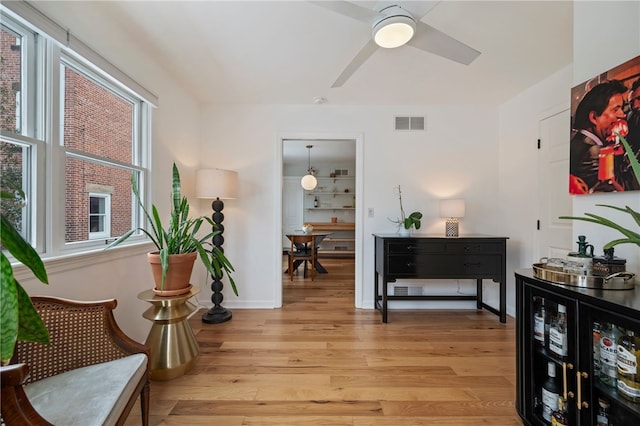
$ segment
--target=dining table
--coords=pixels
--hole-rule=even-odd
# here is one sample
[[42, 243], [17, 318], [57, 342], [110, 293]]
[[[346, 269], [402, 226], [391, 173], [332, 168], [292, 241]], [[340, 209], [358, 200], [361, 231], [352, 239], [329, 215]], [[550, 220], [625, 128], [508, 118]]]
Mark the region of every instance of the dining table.
[[[291, 241], [295, 236], [308, 236], [310, 235], [314, 237], [314, 243], [317, 249], [320, 244], [327, 236], [332, 234], [332, 232], [312, 231], [305, 232], [301, 230], [300, 231], [296, 231], [289, 233], [285, 234], [287, 238]], [[325, 267], [321, 264], [317, 258], [314, 265], [317, 273], [328, 273]], [[297, 269], [306, 260], [294, 260], [293, 268], [295, 272]], [[294, 243], [297, 250], [305, 250], [306, 248], [304, 243]], [[288, 268], [287, 268], [284, 273], [287, 274], [289, 273]]]

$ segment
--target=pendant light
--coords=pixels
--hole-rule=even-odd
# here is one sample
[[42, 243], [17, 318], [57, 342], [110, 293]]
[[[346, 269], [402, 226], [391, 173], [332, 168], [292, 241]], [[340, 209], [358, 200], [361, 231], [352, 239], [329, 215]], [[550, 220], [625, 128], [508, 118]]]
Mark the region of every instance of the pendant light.
[[313, 174], [313, 171], [310, 164], [310, 151], [313, 145], [307, 145], [306, 147], [308, 150], [308, 166], [307, 175], [302, 177], [301, 182], [302, 187], [306, 190], [312, 190], [316, 188], [317, 184], [317, 180]]

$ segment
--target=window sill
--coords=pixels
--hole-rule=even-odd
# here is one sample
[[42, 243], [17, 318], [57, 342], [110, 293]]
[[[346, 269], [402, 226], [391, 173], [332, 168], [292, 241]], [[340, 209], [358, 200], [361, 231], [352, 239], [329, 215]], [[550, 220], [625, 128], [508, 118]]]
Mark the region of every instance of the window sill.
[[[146, 253], [152, 251], [155, 246], [150, 242], [144, 242], [130, 245], [107, 250], [101, 249], [63, 256], [53, 257], [43, 259], [47, 273], [49, 277], [53, 275], [80, 268], [85, 267], [90, 264], [97, 264]], [[12, 264], [15, 278], [19, 281], [33, 278], [33, 273], [21, 263], [16, 262]]]

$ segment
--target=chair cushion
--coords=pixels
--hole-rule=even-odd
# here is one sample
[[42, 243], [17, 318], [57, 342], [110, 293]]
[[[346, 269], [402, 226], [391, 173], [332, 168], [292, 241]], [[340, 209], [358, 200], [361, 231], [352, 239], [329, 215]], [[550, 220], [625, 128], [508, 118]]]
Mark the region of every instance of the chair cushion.
[[147, 356], [143, 354], [135, 354], [120, 359], [77, 369], [69, 371], [28, 384], [23, 388], [29, 400], [39, 414], [54, 425], [108, 425], [115, 424], [144, 374], [147, 366]]

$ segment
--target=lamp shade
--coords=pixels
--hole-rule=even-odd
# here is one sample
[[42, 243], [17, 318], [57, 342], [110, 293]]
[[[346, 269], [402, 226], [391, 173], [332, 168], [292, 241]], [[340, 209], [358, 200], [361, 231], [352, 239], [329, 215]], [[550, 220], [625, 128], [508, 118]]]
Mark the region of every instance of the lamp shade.
[[201, 169], [196, 172], [196, 198], [213, 199], [219, 198], [222, 199], [233, 199], [237, 198], [238, 175], [235, 171], [216, 169]]
[[465, 201], [462, 199], [447, 199], [445, 200], [441, 200], [439, 205], [440, 209], [440, 217], [447, 218], [461, 218], [465, 216]]

